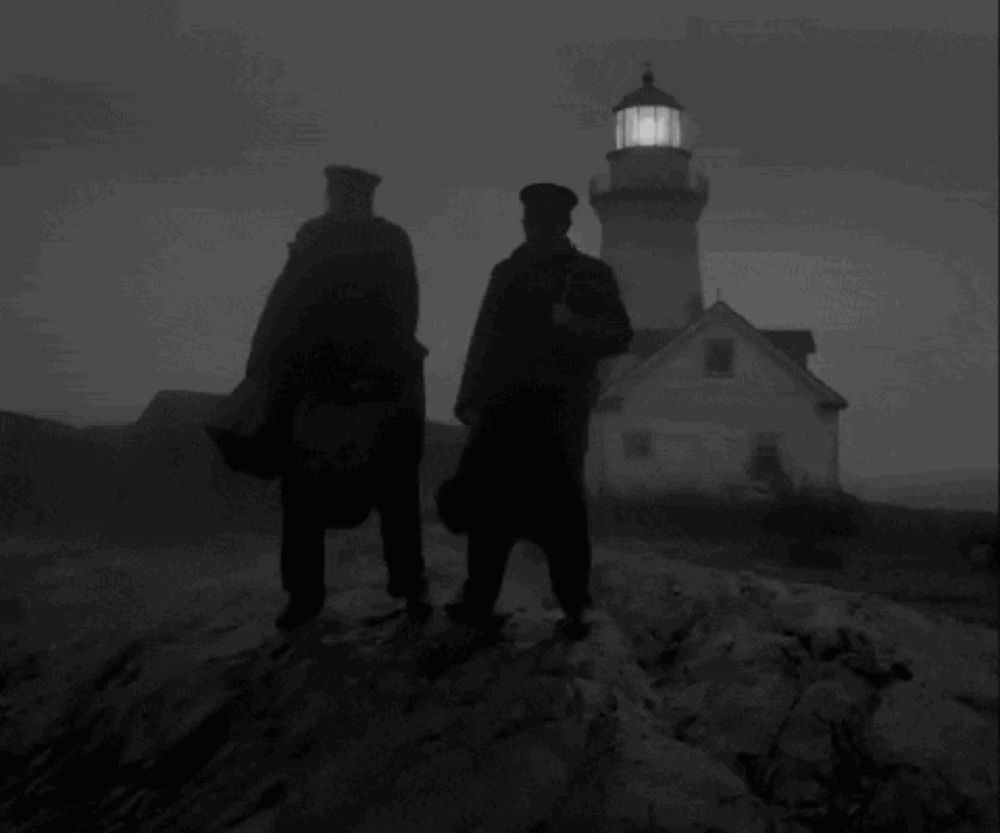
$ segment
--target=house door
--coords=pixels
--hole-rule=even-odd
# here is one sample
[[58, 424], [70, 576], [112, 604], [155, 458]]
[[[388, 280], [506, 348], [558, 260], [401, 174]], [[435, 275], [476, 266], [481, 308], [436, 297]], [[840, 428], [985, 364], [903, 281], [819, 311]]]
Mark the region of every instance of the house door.
[[752, 454], [749, 467], [751, 480], [773, 488], [777, 488], [790, 482], [782, 464], [780, 447], [781, 435], [776, 433], [767, 432], [754, 435]]

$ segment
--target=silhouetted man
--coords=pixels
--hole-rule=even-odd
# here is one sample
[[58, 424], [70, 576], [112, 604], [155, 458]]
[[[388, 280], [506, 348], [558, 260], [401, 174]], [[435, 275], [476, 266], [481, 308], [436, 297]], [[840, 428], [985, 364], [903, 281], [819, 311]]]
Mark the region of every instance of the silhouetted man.
[[461, 473], [474, 497], [468, 529], [468, 576], [459, 599], [445, 607], [451, 618], [471, 623], [488, 622], [498, 597], [511, 547], [519, 539], [535, 541], [547, 554], [552, 589], [574, 633], [585, 633], [584, 610], [591, 605], [589, 590], [591, 551], [584, 480], [589, 414], [596, 395], [598, 360], [627, 350], [633, 332], [612, 271], [604, 262], [579, 252], [567, 237], [577, 196], [569, 189], [549, 183], [537, 183], [522, 189], [524, 243], [494, 268], [474, 329], [455, 408], [456, 417], [471, 428], [467, 472]]
[[374, 214], [372, 204], [380, 176], [350, 167], [331, 166], [326, 169], [327, 212], [304, 223], [290, 245], [287, 263], [271, 292], [255, 333], [247, 366], [247, 376], [263, 379], [276, 393], [278, 419], [289, 439], [287, 462], [282, 471], [281, 496], [282, 507], [281, 576], [290, 601], [275, 623], [281, 628], [292, 628], [313, 619], [325, 602], [324, 555], [325, 514], [332, 502], [355, 496], [324, 493], [299, 474], [291, 438], [294, 407], [308, 397], [348, 403], [372, 393], [391, 403], [392, 422], [378, 442], [378, 482], [370, 502], [378, 511], [391, 597], [406, 599], [411, 611], [426, 608], [418, 466], [423, 452], [425, 401], [423, 366], [426, 349], [417, 341], [418, 285], [410, 240], [402, 228]]

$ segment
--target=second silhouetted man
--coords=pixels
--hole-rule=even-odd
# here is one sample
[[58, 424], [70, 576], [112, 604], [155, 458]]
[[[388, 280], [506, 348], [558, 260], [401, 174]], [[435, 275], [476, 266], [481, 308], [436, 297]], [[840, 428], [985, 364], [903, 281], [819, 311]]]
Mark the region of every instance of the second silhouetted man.
[[509, 553], [519, 538], [537, 543], [546, 552], [552, 589], [573, 631], [585, 630], [583, 613], [591, 604], [589, 589], [591, 551], [584, 476], [590, 410], [595, 400], [599, 360], [626, 351], [633, 333], [612, 269], [601, 261], [578, 251], [568, 239], [572, 210], [579, 200], [571, 190], [555, 184], [538, 183], [522, 189], [524, 243], [493, 270], [474, 329], [455, 408], [457, 418], [472, 429], [460, 477], [468, 490], [468, 576], [459, 599], [446, 607], [451, 618], [472, 623], [489, 621], [500, 591]]

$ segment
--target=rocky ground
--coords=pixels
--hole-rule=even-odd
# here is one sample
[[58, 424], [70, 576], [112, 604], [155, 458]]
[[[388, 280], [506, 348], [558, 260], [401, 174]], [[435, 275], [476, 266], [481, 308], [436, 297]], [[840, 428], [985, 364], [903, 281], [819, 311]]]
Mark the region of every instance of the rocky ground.
[[[370, 626], [365, 617], [394, 610], [385, 592], [377, 539], [369, 528], [329, 537], [328, 579], [332, 592], [320, 620], [286, 639], [272, 629], [279, 604], [274, 537], [248, 534], [213, 537], [194, 546], [128, 547], [10, 538], [0, 548], [3, 665], [0, 669], [0, 827], [14, 831], [232, 831], [239, 833], [418, 831], [792, 833], [811, 831], [997, 831], [997, 630], [904, 606], [867, 592], [798, 582], [748, 558], [738, 570], [719, 551], [693, 557], [693, 545], [607, 541], [597, 552], [593, 589], [601, 605], [592, 637], [579, 644], [560, 639], [543, 563], [529, 547], [514, 556], [500, 606], [514, 614], [499, 640], [491, 642], [437, 614], [422, 627], [398, 617]], [[426, 533], [435, 601], [446, 601], [462, 580], [462, 541], [433, 526]]]

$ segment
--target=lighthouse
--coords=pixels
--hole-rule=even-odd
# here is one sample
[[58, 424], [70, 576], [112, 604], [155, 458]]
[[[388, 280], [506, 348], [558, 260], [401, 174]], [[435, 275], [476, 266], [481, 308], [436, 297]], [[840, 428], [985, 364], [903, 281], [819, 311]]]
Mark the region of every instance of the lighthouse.
[[708, 178], [693, 169], [685, 108], [671, 95], [655, 86], [652, 70], [647, 63], [640, 88], [626, 95], [614, 108], [615, 148], [607, 154], [609, 172], [591, 178], [589, 200], [602, 226], [600, 257], [613, 268], [634, 328], [638, 330], [675, 331], [682, 329], [701, 314], [703, 306], [698, 247], [698, 221], [708, 199]]
[[698, 222], [708, 200], [708, 180], [695, 170], [684, 108], [673, 96], [656, 87], [648, 64], [639, 87], [614, 106], [615, 148], [607, 154], [609, 171], [591, 180], [590, 202], [602, 226], [601, 258], [613, 268], [635, 332], [627, 354], [609, 359], [600, 371], [601, 393], [591, 415], [585, 480], [593, 494], [624, 500], [686, 500], [693, 495], [711, 496], [715, 507], [786, 494], [789, 487], [823, 494], [839, 489], [839, 415], [848, 402], [809, 370], [808, 357], [817, 349], [810, 329], [759, 329], [720, 298], [704, 309], [699, 261]]

